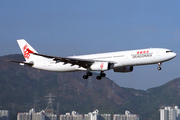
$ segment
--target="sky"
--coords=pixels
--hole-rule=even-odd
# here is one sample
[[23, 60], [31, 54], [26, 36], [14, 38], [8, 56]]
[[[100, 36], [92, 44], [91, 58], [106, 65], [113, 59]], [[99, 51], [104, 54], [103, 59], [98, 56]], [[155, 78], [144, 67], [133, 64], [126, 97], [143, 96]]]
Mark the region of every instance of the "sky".
[[122, 87], [134, 88], [135, 89], [146, 90], [150, 88], [160, 86], [176, 78], [180, 77], [179, 72], [180, 63], [179, 58], [180, 52], [179, 48], [180, 44], [180, 0], [174, 0], [171, 1], [167, 0], [110, 0], [43, 0], [0, 0], [0, 56], [12, 54], [21, 54], [21, 52], [16, 41], [18, 39], [26, 39], [39, 53], [43, 54], [59, 56], [65, 57], [65, 56], [89, 54], [137, 49], [146, 48], [167, 48], [177, 53], [177, 57], [170, 61], [163, 63], [161, 72], [157, 70], [158, 65], [136, 66], [133, 72], [129, 73], [115, 73], [111, 71], [106, 72], [108, 77]]

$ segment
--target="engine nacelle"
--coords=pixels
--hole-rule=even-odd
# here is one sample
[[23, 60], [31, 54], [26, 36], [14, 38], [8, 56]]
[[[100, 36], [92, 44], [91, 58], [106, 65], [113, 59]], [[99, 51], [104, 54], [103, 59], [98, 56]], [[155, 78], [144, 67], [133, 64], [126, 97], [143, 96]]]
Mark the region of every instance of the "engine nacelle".
[[93, 71], [105, 71], [110, 69], [111, 65], [109, 62], [96, 62], [94, 63], [90, 66], [90, 69]]
[[113, 72], [132, 72], [133, 70], [133, 66], [125, 66], [116, 68], [112, 69], [115, 71]]

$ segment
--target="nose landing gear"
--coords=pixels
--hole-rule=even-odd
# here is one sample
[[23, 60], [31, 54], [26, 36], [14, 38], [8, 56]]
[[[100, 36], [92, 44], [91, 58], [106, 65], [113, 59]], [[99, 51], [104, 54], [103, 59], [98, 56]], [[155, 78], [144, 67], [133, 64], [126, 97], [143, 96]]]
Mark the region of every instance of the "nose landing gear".
[[161, 70], [161, 67], [160, 67], [162, 63], [158, 63], [158, 66], [160, 66], [156, 69]]

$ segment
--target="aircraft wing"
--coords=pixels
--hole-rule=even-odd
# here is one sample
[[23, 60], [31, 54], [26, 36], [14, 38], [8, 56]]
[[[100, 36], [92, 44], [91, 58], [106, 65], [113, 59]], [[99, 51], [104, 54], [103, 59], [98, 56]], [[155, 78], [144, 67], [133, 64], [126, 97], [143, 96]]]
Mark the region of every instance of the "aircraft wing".
[[46, 55], [36, 53], [32, 53], [32, 54], [45, 57], [50, 58], [51, 58], [58, 63], [59, 62], [64, 62], [64, 64], [68, 64], [68, 63], [73, 65], [71, 66], [75, 65], [78, 65], [80, 67], [87, 68], [91, 66], [95, 61], [96, 60], [84, 59], [73, 58], [63, 57], [58, 57]]

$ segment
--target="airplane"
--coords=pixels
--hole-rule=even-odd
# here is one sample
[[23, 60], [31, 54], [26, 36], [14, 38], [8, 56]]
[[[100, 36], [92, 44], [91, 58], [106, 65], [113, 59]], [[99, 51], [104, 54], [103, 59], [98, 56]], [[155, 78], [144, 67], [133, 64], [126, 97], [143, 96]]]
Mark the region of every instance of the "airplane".
[[96, 78], [97, 80], [101, 80], [101, 78], [107, 76], [104, 72], [112, 69], [115, 72], [132, 72], [134, 66], [145, 65], [154, 64], [158, 64], [158, 70], [161, 70], [161, 65], [162, 63], [170, 60], [176, 57], [176, 53], [171, 51], [171, 50], [163, 48], [153, 48], [143, 49], [133, 50], [123, 51], [113, 52], [103, 53], [84, 55], [75, 56], [61, 57], [52, 56], [48, 55], [40, 54], [29, 44], [23, 39], [21, 39], [17, 40], [17, 41], [26, 61], [8, 61], [18, 63], [21, 65], [27, 65], [34, 68], [48, 71], [65, 72], [82, 71], [86, 71], [86, 74], [82, 77], [87, 80], [89, 76], [92, 76], [92, 71], [100, 71], [100, 73]]

